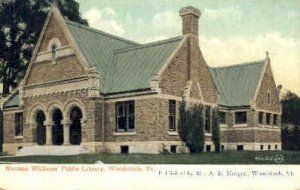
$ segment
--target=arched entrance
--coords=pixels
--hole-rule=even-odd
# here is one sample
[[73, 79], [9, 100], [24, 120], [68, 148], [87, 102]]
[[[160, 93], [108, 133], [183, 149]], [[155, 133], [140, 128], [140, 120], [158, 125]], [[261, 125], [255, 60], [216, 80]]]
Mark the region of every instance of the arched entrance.
[[59, 109], [55, 109], [52, 116], [53, 124], [54, 124], [52, 128], [52, 136], [53, 144], [56, 145], [62, 145], [64, 140], [63, 135], [63, 126], [61, 122], [62, 122], [63, 117], [62, 113]]
[[44, 112], [40, 110], [39, 110], [36, 115], [36, 119], [34, 120], [36, 120], [37, 128], [37, 143], [40, 145], [44, 145], [46, 142], [46, 129], [44, 125], [44, 122], [46, 118]]
[[82, 113], [80, 108], [76, 107], [75, 107], [71, 110], [70, 117], [71, 122], [70, 131], [70, 143], [74, 145], [77, 145], [81, 143], [81, 123]]

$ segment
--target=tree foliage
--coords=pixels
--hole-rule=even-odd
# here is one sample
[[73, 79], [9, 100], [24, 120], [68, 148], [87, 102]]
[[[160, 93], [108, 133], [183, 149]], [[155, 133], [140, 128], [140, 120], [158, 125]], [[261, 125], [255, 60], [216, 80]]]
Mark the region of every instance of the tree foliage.
[[[3, 95], [7, 95], [10, 91], [10, 89], [16, 87], [23, 76], [32, 54], [32, 51], [37, 41], [46, 17], [48, 11], [54, 0], [8, 0], [0, 2], [0, 75], [0, 80], [3, 84]], [[87, 24], [87, 21], [81, 18], [79, 12], [79, 4], [74, 0], [58, 0], [57, 5], [63, 15], [69, 19], [83, 24]]]
[[282, 138], [282, 148], [285, 150], [300, 150], [300, 97], [296, 94], [290, 91], [286, 91], [288, 92], [283, 96], [281, 101], [282, 103], [282, 134], [281, 132]]
[[220, 138], [220, 134], [219, 117], [219, 112], [217, 108], [215, 108], [214, 110], [213, 108], [212, 117], [212, 139], [215, 147], [215, 151], [217, 152], [220, 152], [221, 141]]
[[183, 100], [180, 105], [179, 112], [180, 115], [178, 127], [179, 127], [179, 134], [182, 140], [186, 145], [189, 149], [191, 153], [195, 153], [200, 152], [204, 150], [204, 144], [205, 140], [204, 131], [204, 125], [203, 112], [204, 110], [202, 105], [195, 105], [191, 107], [188, 110], [186, 107], [186, 102]]

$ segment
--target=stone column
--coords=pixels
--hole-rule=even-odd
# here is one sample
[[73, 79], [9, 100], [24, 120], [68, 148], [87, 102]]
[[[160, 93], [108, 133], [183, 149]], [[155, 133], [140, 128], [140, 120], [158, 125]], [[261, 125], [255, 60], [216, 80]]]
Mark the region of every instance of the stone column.
[[69, 120], [64, 120], [62, 121], [63, 127], [64, 141], [63, 145], [70, 145], [70, 129], [71, 121]]
[[47, 121], [45, 122], [46, 132], [46, 145], [51, 145], [53, 144], [52, 137], [52, 132], [53, 122], [51, 121]]
[[86, 131], [85, 129], [86, 125], [86, 120], [85, 119], [81, 119], [81, 144], [83, 142], [87, 142]]

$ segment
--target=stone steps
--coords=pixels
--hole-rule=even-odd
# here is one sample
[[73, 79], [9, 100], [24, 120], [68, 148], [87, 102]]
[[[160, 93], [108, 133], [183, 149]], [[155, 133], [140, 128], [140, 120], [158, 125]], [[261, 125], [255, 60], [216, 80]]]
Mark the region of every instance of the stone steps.
[[16, 152], [16, 156], [21, 156], [40, 155], [71, 155], [86, 154], [91, 153], [90, 151], [79, 145], [61, 145], [53, 146], [55, 145], [50, 146], [46, 145], [34, 145], [36, 146], [24, 147]]

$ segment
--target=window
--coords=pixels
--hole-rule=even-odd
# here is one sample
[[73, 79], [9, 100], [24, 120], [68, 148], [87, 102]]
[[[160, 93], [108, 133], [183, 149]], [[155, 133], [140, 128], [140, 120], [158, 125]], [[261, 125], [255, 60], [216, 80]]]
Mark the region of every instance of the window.
[[170, 148], [170, 152], [172, 153], [176, 153], [177, 146], [175, 145], [171, 145]]
[[219, 123], [222, 124], [226, 124], [226, 113], [221, 111], [219, 113]]
[[263, 150], [264, 149], [264, 145], [260, 145], [260, 150]]
[[129, 152], [129, 147], [127, 146], [120, 146], [121, 152], [121, 154], [128, 154]]
[[273, 116], [273, 125], [276, 126], [278, 125], [278, 116], [279, 115], [275, 114]]
[[263, 112], [259, 112], [259, 116], [258, 121], [259, 119], [259, 124], [263, 124]]
[[22, 136], [23, 134], [23, 114], [21, 113], [15, 113], [15, 136]]
[[210, 108], [211, 107], [207, 106], [205, 108], [205, 131], [206, 133], [210, 133], [211, 131], [210, 115]]
[[118, 102], [116, 105], [116, 117], [117, 131], [133, 131], [135, 128], [135, 117], [134, 119], [135, 111], [135, 106], [134, 101], [130, 101], [126, 102]]
[[211, 152], [211, 145], [206, 145], [206, 152]]
[[235, 124], [243, 124], [247, 123], [247, 112], [245, 111], [241, 112], [235, 112]]
[[237, 150], [240, 151], [244, 150], [244, 146], [242, 145], [237, 145]]
[[268, 104], [271, 104], [271, 93], [269, 92], [267, 92], [267, 100]]
[[270, 121], [271, 117], [271, 115], [272, 114], [268, 113], [266, 115], [266, 124], [269, 125], [270, 125], [271, 119]]
[[271, 145], [268, 145], [268, 150], [271, 150]]
[[54, 43], [51, 47], [51, 59], [53, 64], [57, 63], [56, 62], [56, 55], [57, 47]]
[[169, 100], [169, 130], [174, 131], [176, 130], [176, 126], [175, 128], [176, 124], [176, 101], [174, 100]]
[[275, 150], [279, 149], [278, 148], [278, 145], [275, 145]]
[[225, 145], [221, 145], [221, 150], [224, 151], [225, 149]]

